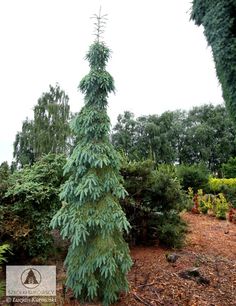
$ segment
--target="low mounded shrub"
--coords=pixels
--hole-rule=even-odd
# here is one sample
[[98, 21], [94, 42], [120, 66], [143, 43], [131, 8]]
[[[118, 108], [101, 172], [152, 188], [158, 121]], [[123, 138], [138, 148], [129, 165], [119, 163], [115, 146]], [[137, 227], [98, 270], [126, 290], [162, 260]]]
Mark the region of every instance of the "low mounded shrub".
[[201, 165], [181, 165], [177, 166], [177, 175], [180, 181], [182, 188], [187, 191], [190, 186], [196, 194], [198, 189], [207, 189], [209, 175], [208, 171], [205, 166], [200, 164]]

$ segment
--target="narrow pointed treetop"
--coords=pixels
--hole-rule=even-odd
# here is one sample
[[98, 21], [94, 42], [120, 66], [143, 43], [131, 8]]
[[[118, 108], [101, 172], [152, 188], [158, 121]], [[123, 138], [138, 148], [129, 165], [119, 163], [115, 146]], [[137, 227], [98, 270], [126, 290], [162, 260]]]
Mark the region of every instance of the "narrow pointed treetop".
[[65, 167], [65, 173], [69, 173], [70, 177], [61, 190], [61, 198], [64, 202], [62, 207], [54, 217], [51, 223], [54, 228], [59, 228], [63, 238], [70, 239], [71, 243], [65, 262], [67, 270], [67, 278], [66, 285], [73, 290], [75, 296], [81, 301], [97, 299], [101, 299], [104, 306], [109, 305], [117, 299], [120, 292], [129, 290], [126, 275], [132, 264], [128, 247], [123, 238], [123, 232], [128, 231], [130, 226], [119, 204], [119, 199], [125, 197], [126, 193], [122, 185], [122, 179], [119, 173], [120, 163], [120, 158], [109, 140], [110, 121], [106, 111], [108, 94], [115, 90], [113, 78], [105, 69], [111, 51], [100, 41], [101, 27], [101, 17], [97, 17], [98, 30], [95, 42], [90, 47], [86, 57], [89, 63], [90, 71], [80, 82], [79, 88], [84, 95], [85, 105], [72, 123], [72, 127], [77, 136], [78, 142]]
[[99, 42], [100, 42], [102, 35], [104, 32], [105, 27], [107, 19], [107, 14], [102, 15], [101, 12], [101, 7], [100, 5], [99, 14], [95, 14], [90, 18], [95, 19], [94, 26], [96, 27], [94, 28], [95, 32], [94, 34], [96, 37], [96, 41]]

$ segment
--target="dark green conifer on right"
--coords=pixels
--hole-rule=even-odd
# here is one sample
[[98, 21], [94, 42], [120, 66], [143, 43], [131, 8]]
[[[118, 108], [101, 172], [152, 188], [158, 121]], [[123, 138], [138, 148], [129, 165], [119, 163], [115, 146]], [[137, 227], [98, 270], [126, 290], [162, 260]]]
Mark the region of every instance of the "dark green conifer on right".
[[216, 67], [217, 76], [222, 86], [223, 94], [224, 99], [232, 117], [236, 123], [236, 48], [236, 0], [194, 0], [192, 6], [192, 12], [191, 17], [199, 27], [201, 24], [204, 28], [204, 33], [207, 39], [208, 44], [211, 46]]
[[125, 197], [126, 193], [121, 183], [121, 177], [119, 173], [120, 165], [119, 156], [110, 142], [109, 137], [110, 121], [106, 111], [108, 94], [114, 90], [113, 78], [105, 69], [111, 51], [99, 40], [103, 23], [101, 15], [98, 15], [96, 24], [97, 28], [96, 40], [90, 47], [86, 57], [90, 66], [90, 72], [81, 80], [79, 88], [85, 95], [85, 104], [73, 122], [73, 129], [77, 137], [78, 142], [65, 167], [65, 173], [70, 173], [70, 177], [65, 184], [61, 193], [61, 198], [64, 202], [63, 206], [54, 217], [51, 223], [54, 228], [59, 228], [63, 238], [70, 238], [71, 244], [65, 262], [67, 270], [67, 277], [66, 286], [72, 289], [75, 296], [81, 301], [97, 299], [101, 299], [104, 305], [108, 305], [117, 300], [119, 293], [128, 290], [126, 275], [132, 264], [127, 243], [123, 240], [123, 232], [128, 231], [130, 226], [118, 200]]

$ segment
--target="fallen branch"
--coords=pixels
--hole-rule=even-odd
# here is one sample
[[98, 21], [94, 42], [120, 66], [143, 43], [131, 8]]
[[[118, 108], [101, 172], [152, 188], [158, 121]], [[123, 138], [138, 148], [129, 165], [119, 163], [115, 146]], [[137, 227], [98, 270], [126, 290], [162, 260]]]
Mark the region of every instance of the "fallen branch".
[[136, 300], [142, 303], [147, 306], [154, 306], [151, 304], [143, 298], [142, 298], [135, 293], [132, 292], [133, 295]]
[[151, 288], [151, 291], [154, 293], [158, 300], [154, 300], [157, 301], [162, 305], [164, 305], [164, 304], [160, 297], [159, 293], [158, 293], [156, 288]]

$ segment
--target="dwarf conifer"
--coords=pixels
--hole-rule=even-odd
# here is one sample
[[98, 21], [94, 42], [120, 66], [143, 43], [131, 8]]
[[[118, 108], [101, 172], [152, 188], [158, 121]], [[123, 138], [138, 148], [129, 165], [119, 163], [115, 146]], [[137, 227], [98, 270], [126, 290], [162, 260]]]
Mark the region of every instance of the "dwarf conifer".
[[51, 223], [54, 228], [59, 228], [63, 238], [69, 238], [71, 242], [65, 262], [67, 270], [67, 277], [66, 286], [72, 289], [75, 296], [81, 301], [99, 299], [103, 300], [103, 305], [109, 305], [116, 300], [120, 292], [129, 290], [126, 275], [132, 264], [128, 247], [123, 238], [123, 232], [128, 230], [130, 226], [118, 200], [125, 197], [126, 192], [122, 185], [121, 177], [119, 173], [120, 163], [119, 156], [110, 142], [109, 137], [110, 121], [106, 111], [108, 94], [114, 90], [113, 78], [105, 69], [111, 52], [100, 39], [101, 30], [103, 25], [102, 17], [99, 13], [96, 24], [96, 39], [90, 47], [86, 57], [89, 63], [90, 71], [80, 82], [79, 88], [85, 95], [85, 104], [76, 118], [72, 121], [72, 127], [77, 136], [78, 142], [65, 167], [65, 173], [69, 173], [70, 177], [64, 185], [61, 194], [61, 198], [64, 202], [62, 207], [54, 217]]

